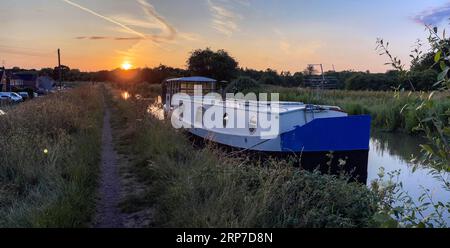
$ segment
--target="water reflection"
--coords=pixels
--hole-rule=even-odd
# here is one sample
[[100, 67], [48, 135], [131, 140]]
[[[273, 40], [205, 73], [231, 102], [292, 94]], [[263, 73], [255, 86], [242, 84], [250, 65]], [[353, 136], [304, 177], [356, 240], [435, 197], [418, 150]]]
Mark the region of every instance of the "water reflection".
[[122, 99], [127, 100], [131, 97], [129, 93], [127, 91], [123, 91], [121, 94]]
[[159, 120], [164, 120], [165, 118], [165, 114], [163, 108], [162, 102], [162, 98], [159, 96], [154, 99], [154, 100], [147, 108], [147, 112], [155, 118]]
[[[378, 173], [381, 167], [384, 167], [386, 172], [396, 171], [400, 170], [399, 180], [403, 185], [404, 190], [417, 202], [417, 201], [424, 191], [424, 188], [430, 190], [434, 201], [448, 202], [450, 199], [450, 192], [446, 191], [442, 186], [442, 182], [430, 174], [431, 169], [423, 164], [411, 162], [412, 155], [418, 157], [421, 153], [419, 145], [425, 143], [425, 139], [404, 134], [382, 133], [375, 132], [372, 136], [370, 144], [370, 149], [368, 167], [368, 184], [378, 178]], [[448, 223], [450, 224], [450, 214], [446, 213], [446, 218], [449, 219]]]

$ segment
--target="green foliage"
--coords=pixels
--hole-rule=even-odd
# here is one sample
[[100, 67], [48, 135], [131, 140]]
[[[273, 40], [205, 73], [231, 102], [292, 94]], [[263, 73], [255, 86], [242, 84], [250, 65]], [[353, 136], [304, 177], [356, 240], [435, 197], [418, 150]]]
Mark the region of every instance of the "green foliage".
[[357, 73], [352, 76], [345, 81], [345, 89], [350, 90], [390, 90], [398, 86], [398, 80], [397, 82], [398, 77], [397, 75], [379, 74]]
[[302, 86], [304, 81], [304, 77], [303, 73], [299, 72], [292, 74], [288, 71], [283, 71], [280, 73], [274, 70], [270, 69], [263, 71], [258, 71], [250, 69], [240, 69], [239, 72], [240, 77], [248, 77], [253, 79], [257, 81], [261, 84], [275, 85], [289, 87], [295, 87]]
[[245, 93], [251, 90], [258, 90], [258, 89], [260, 86], [257, 81], [253, 80], [252, 78], [246, 77], [239, 77], [231, 82], [231, 83], [227, 88], [229, 92], [231, 92], [236, 93], [241, 92]]
[[379, 200], [378, 210], [373, 219], [375, 226], [390, 228], [404, 227], [409, 228], [432, 228], [436, 227], [440, 228], [447, 227], [447, 221], [444, 217], [444, 213], [450, 209], [450, 203], [437, 202], [433, 200], [433, 195], [430, 189], [423, 189], [423, 192], [418, 199], [413, 199], [403, 188], [403, 184], [399, 180], [400, 171], [393, 171], [386, 174], [383, 167], [378, 174], [379, 178], [373, 181], [371, 187], [372, 192], [378, 196]]
[[409, 76], [414, 85], [417, 90], [423, 90], [427, 91], [432, 90], [436, 87], [433, 87], [436, 81], [438, 74], [435, 70], [427, 69], [420, 71], [411, 71]]
[[267, 69], [260, 79], [261, 80], [259, 80], [261, 84], [274, 85], [283, 85], [283, 81], [281, 77], [275, 70]]
[[[450, 190], [450, 183], [447, 178], [450, 170], [450, 98], [448, 94], [450, 86], [450, 79], [448, 75], [450, 68], [447, 55], [450, 50], [450, 46], [444, 31], [442, 37], [438, 34], [437, 29], [427, 26], [430, 32], [428, 40], [433, 50], [423, 56], [413, 56], [412, 71], [404, 71], [401, 64], [393, 63], [394, 67], [404, 72], [405, 79], [411, 82], [418, 77], [422, 81], [427, 81], [436, 76], [438, 81], [431, 87], [437, 87], [444, 97], [441, 101], [435, 101], [436, 91], [426, 95], [422, 93], [417, 101], [404, 104], [401, 112], [405, 118], [407, 127], [422, 131], [426, 136], [428, 143], [421, 145], [423, 156], [413, 160], [421, 160], [422, 164], [426, 164], [431, 167], [431, 175], [442, 183], [443, 189]], [[444, 212], [450, 213], [450, 202], [436, 202], [430, 189], [423, 188], [423, 193], [416, 202], [403, 189], [402, 184], [391, 180], [395, 175], [391, 174], [387, 185], [381, 186], [383, 182], [383, 173], [380, 173], [380, 179], [373, 184], [373, 191], [379, 195], [381, 200], [376, 220], [381, 226], [424, 227], [447, 227], [448, 220], [444, 219]], [[418, 73], [417, 69], [425, 66], [438, 71], [437, 73], [429, 70]], [[383, 42], [379, 40], [379, 44], [384, 48], [386, 54], [395, 62], [386, 47], [383, 46]], [[432, 210], [431, 214], [425, 214], [426, 210]], [[395, 99], [399, 100], [399, 93]]]
[[203, 50], [201, 49], [193, 51], [187, 61], [188, 69], [193, 76], [201, 76], [210, 77], [215, 79], [219, 81], [230, 81], [236, 76], [238, 63], [235, 59], [230, 56], [227, 52], [223, 50], [213, 51], [209, 48]]
[[382, 91], [397, 89], [399, 88], [411, 90], [414, 88], [414, 90], [426, 90], [424, 91], [432, 90], [436, 80], [438, 73], [433, 70], [428, 69], [421, 71], [413, 71], [409, 72], [407, 77], [406, 77], [397, 71], [392, 71], [385, 73], [372, 74], [366, 73], [355, 73], [351, 76], [345, 81], [345, 89], [350, 90], [384, 90]]

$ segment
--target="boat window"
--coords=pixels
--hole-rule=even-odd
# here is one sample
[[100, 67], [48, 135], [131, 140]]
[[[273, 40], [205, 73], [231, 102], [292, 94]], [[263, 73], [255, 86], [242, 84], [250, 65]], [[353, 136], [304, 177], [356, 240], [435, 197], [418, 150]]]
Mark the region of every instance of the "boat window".
[[256, 132], [257, 128], [257, 118], [256, 116], [252, 116], [250, 119], [249, 124], [249, 128], [250, 134], [254, 134]]
[[226, 128], [228, 123], [229, 117], [228, 113], [225, 113], [223, 117], [223, 128]]

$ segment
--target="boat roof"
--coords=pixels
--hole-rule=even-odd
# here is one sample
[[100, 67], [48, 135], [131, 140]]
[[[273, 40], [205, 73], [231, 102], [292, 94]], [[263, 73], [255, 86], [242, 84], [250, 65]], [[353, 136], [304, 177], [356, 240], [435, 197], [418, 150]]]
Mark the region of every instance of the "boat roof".
[[165, 80], [168, 82], [194, 82], [211, 83], [215, 83], [217, 80], [205, 77], [195, 76], [193, 77], [187, 77], [173, 78]]

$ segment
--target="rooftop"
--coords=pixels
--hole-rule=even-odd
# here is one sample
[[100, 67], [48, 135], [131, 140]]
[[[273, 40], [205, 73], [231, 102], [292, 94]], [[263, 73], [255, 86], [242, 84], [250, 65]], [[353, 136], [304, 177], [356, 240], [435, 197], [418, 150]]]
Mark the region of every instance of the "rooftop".
[[211, 83], [215, 83], [216, 81], [217, 80], [205, 77], [196, 76], [194, 77], [190, 77], [172, 78], [165, 81], [170, 82], [194, 82]]
[[22, 71], [24, 72], [19, 72], [13, 73], [13, 78], [15, 79], [19, 79], [27, 81], [32, 81], [36, 80], [38, 75], [37, 72], [33, 71]]

